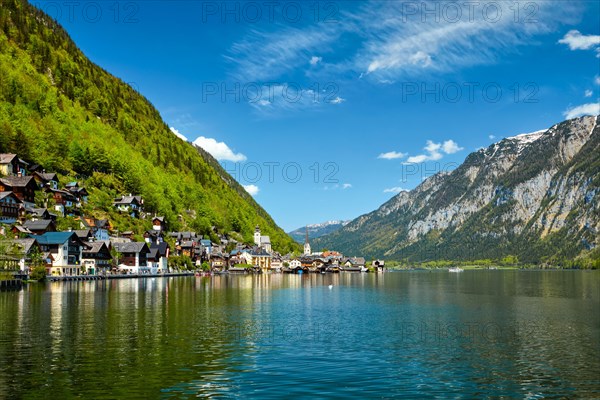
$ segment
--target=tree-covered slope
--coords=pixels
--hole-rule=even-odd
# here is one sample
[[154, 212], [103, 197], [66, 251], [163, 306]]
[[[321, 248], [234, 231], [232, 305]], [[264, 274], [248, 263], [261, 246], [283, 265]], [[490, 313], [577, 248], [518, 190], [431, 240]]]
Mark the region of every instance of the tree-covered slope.
[[24, 0], [3, 0], [0, 4], [0, 152], [13, 152], [52, 171], [84, 180], [90, 195], [89, 212], [102, 214], [110, 211], [112, 198], [122, 194], [135, 193], [144, 196], [146, 211], [165, 215], [171, 228], [190, 228], [207, 234], [214, 225], [221, 232], [237, 231], [247, 240], [251, 241], [254, 226], [259, 225], [265, 234], [270, 235], [275, 249], [284, 252], [294, 249], [296, 245], [238, 183], [229, 176], [210, 155], [173, 135], [151, 103], [128, 85], [91, 62], [77, 47], [61, 26]]
[[554, 264], [591, 266], [600, 258], [600, 118], [588, 116], [565, 121], [544, 131], [508, 138], [469, 155], [461, 166], [451, 172], [438, 174], [428, 179], [412, 191], [400, 193], [377, 210], [356, 219], [338, 231], [314, 240], [314, 248], [325, 248], [413, 262], [448, 260], [463, 260], [500, 259], [511, 255], [526, 263], [550, 262]]

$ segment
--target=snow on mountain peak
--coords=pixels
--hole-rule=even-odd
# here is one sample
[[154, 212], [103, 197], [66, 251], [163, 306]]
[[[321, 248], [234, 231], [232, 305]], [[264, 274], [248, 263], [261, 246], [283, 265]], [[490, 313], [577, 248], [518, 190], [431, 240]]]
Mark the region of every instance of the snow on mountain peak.
[[532, 143], [539, 139], [547, 130], [548, 129], [543, 129], [545, 130], [541, 130], [529, 133], [523, 133], [512, 137], [506, 138], [509, 140], [515, 140], [519, 142], [519, 143], [526, 144]]

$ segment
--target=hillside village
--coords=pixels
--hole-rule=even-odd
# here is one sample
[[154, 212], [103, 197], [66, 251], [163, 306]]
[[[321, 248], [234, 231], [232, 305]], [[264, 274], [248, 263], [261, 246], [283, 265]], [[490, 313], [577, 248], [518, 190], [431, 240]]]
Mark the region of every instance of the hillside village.
[[[119, 231], [112, 226], [110, 219], [99, 219], [86, 215], [82, 210], [88, 199], [88, 192], [78, 181], [63, 184], [56, 173], [45, 171], [41, 166], [28, 163], [16, 154], [0, 154], [0, 239], [0, 265], [0, 269], [15, 271], [27, 277], [34, 267], [45, 269], [45, 275], [53, 279], [63, 279], [75, 277], [145, 276], [197, 271], [204, 273], [252, 273], [275, 272], [295, 273], [322, 272], [365, 272], [369, 270], [363, 257], [347, 257], [337, 251], [312, 252], [307, 231], [303, 254], [280, 254], [272, 249], [270, 237], [261, 234], [260, 226], [256, 226], [252, 243], [242, 243], [224, 234], [204, 235], [189, 231], [170, 231], [165, 218], [144, 212], [144, 199], [140, 195], [126, 194], [114, 199], [111, 207], [126, 218], [151, 220], [152, 228], [143, 232], [143, 241], [132, 231]], [[76, 225], [60, 230], [57, 221], [68, 217]], [[376, 259], [371, 266], [372, 271], [383, 271], [385, 263]]]

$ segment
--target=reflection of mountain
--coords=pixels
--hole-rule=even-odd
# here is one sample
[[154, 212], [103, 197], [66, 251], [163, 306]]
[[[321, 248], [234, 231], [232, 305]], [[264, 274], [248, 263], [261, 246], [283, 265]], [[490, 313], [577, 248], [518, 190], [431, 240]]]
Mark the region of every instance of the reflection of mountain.
[[320, 237], [336, 231], [340, 229], [351, 221], [328, 221], [323, 223], [307, 225], [306, 227], [299, 228], [295, 230], [288, 233], [296, 242], [303, 244], [305, 240], [305, 235], [308, 227], [308, 231], [309, 239], [312, 239]]
[[410, 192], [402, 192], [373, 212], [359, 217], [337, 231], [314, 240], [313, 247], [335, 249], [345, 253], [418, 261], [446, 259], [468, 260], [516, 255], [520, 261], [530, 262], [551, 261], [559, 262], [580, 256], [585, 266], [600, 257], [600, 128], [597, 117], [582, 117], [563, 122], [543, 131], [507, 138], [469, 155], [461, 166], [451, 172], [435, 174]]

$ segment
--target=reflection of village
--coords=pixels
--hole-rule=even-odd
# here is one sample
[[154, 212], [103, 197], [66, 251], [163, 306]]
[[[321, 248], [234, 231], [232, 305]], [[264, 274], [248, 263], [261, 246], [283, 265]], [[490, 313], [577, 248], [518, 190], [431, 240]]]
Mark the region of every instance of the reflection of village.
[[[87, 201], [88, 191], [77, 182], [70, 182], [62, 186], [56, 173], [48, 173], [41, 166], [29, 164], [14, 154], [0, 154], [0, 235], [9, 238], [2, 243], [4, 254], [0, 254], [0, 270], [12, 270], [23, 276], [28, 275], [34, 265], [44, 265], [47, 276], [58, 279], [72, 277], [100, 277], [147, 276], [199, 271], [206, 274], [245, 273], [297, 273], [380, 272], [384, 271], [384, 262], [376, 259], [369, 266], [363, 257], [349, 257], [335, 251], [312, 252], [307, 234], [302, 255], [292, 254], [283, 255], [273, 250], [269, 236], [262, 235], [259, 226], [255, 228], [253, 244], [241, 243], [226, 235], [213, 232], [212, 239], [194, 232], [168, 232], [165, 218], [144, 212], [144, 199], [137, 195], [123, 195], [113, 201], [113, 209], [133, 219], [142, 218], [152, 221], [152, 228], [143, 233], [144, 241], [136, 241], [134, 232], [120, 232], [114, 229], [108, 219], [98, 219], [85, 215], [82, 210]], [[57, 230], [57, 218], [71, 216], [80, 225], [61, 231]], [[40, 207], [39, 197], [36, 205], [37, 193], [44, 199], [44, 207]], [[179, 257], [175, 263], [173, 256]], [[187, 260], [183, 266], [181, 259]]]

